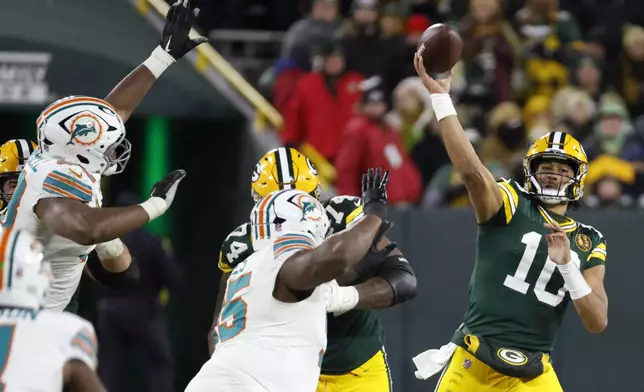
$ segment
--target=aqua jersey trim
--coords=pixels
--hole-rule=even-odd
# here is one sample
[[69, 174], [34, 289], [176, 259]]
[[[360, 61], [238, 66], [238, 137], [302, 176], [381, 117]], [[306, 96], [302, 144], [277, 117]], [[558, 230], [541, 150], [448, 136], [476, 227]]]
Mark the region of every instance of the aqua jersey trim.
[[87, 203], [91, 201], [92, 197], [92, 188], [77, 179], [56, 170], [49, 173], [43, 184], [43, 189], [47, 192], [54, 195], [76, 199]]

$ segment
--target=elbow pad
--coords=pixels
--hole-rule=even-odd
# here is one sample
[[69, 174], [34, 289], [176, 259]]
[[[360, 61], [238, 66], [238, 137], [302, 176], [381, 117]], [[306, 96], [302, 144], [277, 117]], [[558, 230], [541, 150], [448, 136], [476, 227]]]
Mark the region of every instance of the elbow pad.
[[391, 287], [393, 291], [393, 305], [407, 301], [415, 297], [417, 293], [416, 278], [410, 265], [403, 255], [393, 255], [386, 258], [379, 267], [376, 275], [386, 281]]
[[131, 286], [139, 282], [140, 274], [140, 270], [137, 264], [133, 258], [127, 269], [119, 273], [111, 273], [104, 269], [101, 264], [92, 266], [90, 263], [90, 270], [97, 281], [103, 285], [114, 289], [118, 289]]

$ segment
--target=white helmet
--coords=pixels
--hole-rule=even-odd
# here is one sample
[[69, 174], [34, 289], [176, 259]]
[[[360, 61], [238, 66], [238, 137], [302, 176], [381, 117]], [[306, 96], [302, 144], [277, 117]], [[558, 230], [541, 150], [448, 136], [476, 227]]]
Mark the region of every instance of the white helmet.
[[251, 227], [253, 243], [257, 249], [261, 247], [262, 241], [275, 239], [285, 232], [303, 232], [312, 235], [317, 246], [324, 240], [329, 226], [329, 221], [324, 208], [320, 202], [308, 193], [295, 189], [271, 192], [256, 204], [251, 213]]
[[52, 277], [49, 264], [43, 261], [42, 244], [27, 232], [0, 226], [0, 255], [2, 262], [0, 285], [0, 306], [38, 308], [44, 305], [45, 298], [49, 290]]
[[131, 155], [131, 145], [125, 137], [125, 127], [122, 119], [108, 102], [101, 99], [82, 96], [71, 96], [59, 100], [48, 106], [41, 114], [37, 120], [38, 140], [39, 147], [43, 156], [63, 160], [80, 165], [93, 174], [109, 176], [123, 171]]

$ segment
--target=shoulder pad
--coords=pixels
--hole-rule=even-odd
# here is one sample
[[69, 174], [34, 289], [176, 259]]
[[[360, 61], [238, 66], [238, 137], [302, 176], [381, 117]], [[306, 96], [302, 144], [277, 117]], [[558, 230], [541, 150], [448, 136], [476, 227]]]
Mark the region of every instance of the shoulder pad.
[[35, 173], [40, 175], [42, 179], [42, 189], [45, 194], [52, 197], [62, 197], [75, 199], [83, 202], [88, 203], [92, 200], [94, 189], [95, 178], [83, 168], [77, 165], [71, 164], [63, 164], [53, 161], [36, 167]]
[[218, 267], [225, 273], [229, 273], [234, 269], [236, 265], [244, 261], [254, 252], [250, 230], [250, 223], [244, 223], [228, 235], [222, 244], [219, 256]]

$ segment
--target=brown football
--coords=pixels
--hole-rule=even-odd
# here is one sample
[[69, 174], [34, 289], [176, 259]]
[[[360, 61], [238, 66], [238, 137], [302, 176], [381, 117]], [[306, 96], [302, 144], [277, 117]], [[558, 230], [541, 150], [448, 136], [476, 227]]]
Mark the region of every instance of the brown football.
[[458, 33], [453, 29], [443, 24], [435, 24], [424, 31], [419, 41], [418, 50], [422, 57], [426, 72], [429, 74], [439, 74], [448, 72], [458, 61], [461, 55], [463, 44], [462, 40]]

